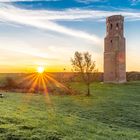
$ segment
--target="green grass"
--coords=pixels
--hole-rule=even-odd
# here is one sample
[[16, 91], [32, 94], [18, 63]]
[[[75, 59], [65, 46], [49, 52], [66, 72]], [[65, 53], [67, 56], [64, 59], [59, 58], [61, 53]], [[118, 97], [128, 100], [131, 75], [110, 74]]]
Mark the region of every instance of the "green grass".
[[[19, 93], [5, 93], [5, 98], [0, 99], [0, 140], [4, 139], [5, 140], [39, 140], [37, 139], [44, 140], [103, 140], [139, 140], [140, 138], [140, 82], [133, 82], [125, 84], [120, 85], [110, 84], [103, 84], [99, 83], [93, 84], [91, 86], [92, 97], [86, 97], [81, 95], [75, 96], [50, 96], [50, 102], [42, 95], [27, 95]], [[73, 83], [72, 87], [84, 93], [86, 89], [84, 85], [79, 83]]]

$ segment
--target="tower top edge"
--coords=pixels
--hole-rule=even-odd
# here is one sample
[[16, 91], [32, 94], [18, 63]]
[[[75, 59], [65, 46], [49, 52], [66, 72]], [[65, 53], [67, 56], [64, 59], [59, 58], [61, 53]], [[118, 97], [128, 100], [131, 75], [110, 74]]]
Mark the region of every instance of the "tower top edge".
[[113, 15], [108, 17], [107, 16], [107, 21], [111, 21], [124, 20], [124, 16], [120, 15]]

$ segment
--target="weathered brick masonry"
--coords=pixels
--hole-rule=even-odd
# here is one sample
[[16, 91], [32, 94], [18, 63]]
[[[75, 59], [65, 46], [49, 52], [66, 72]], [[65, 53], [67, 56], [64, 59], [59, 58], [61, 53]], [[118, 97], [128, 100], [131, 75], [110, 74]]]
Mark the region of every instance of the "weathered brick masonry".
[[126, 82], [126, 67], [125, 50], [125, 46], [124, 29], [123, 25], [124, 21], [124, 17], [120, 15], [116, 15], [114, 16], [108, 17], [106, 21], [107, 30], [107, 34], [105, 38], [104, 59], [104, 82], [111, 83], [122, 83]]

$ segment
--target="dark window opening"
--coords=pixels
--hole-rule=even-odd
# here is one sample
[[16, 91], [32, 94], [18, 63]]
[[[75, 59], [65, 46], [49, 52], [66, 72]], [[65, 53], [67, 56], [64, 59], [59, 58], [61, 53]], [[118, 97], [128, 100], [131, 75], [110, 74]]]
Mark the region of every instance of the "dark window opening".
[[113, 27], [112, 23], [111, 25], [110, 23], [110, 29], [114, 28]]
[[114, 41], [110, 40], [110, 45], [111, 49], [113, 46], [113, 42]]
[[116, 27], [119, 28], [119, 24], [117, 22]]

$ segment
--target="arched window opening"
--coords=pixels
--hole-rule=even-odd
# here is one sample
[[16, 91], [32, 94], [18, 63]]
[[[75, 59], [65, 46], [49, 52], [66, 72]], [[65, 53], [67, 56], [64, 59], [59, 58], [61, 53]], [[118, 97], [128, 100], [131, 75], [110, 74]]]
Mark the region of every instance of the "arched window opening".
[[112, 23], [111, 25], [110, 23], [110, 29], [114, 28], [113, 27]]

